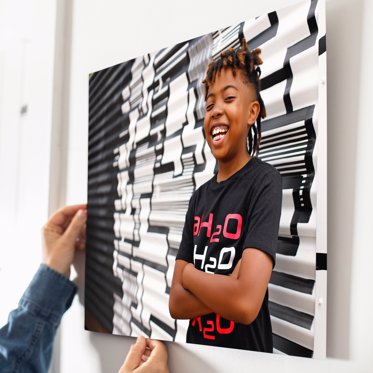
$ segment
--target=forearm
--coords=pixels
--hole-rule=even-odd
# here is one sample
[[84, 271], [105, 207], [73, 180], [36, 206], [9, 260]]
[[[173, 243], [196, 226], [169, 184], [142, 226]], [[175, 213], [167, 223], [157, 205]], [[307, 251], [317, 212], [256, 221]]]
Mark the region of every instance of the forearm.
[[183, 270], [188, 264], [188, 262], [181, 260], [176, 260], [175, 265], [169, 300], [169, 310], [172, 317], [176, 319], [189, 319], [207, 314], [212, 312], [210, 308], [206, 306], [204, 302], [200, 301], [197, 297], [183, 287], [181, 280], [183, 275]]
[[64, 312], [70, 305], [76, 290], [76, 286], [66, 279], [61, 275], [53, 271], [45, 266], [41, 266], [31, 283], [20, 300], [18, 308], [10, 314], [8, 324], [3, 327], [0, 331], [0, 364], [2, 372], [12, 372], [16, 370], [27, 372], [36, 371], [40, 373], [47, 372], [51, 357], [54, 337], [56, 329]]
[[188, 290], [184, 289], [182, 285], [178, 285], [172, 288], [170, 296], [169, 308], [171, 316], [176, 319], [189, 319], [207, 314], [213, 311], [208, 307], [194, 295]]
[[214, 312], [229, 320], [245, 324], [250, 324], [256, 318], [258, 311], [255, 302], [251, 302], [250, 296], [247, 292], [247, 289], [243, 286], [239, 279], [229, 276], [206, 273], [196, 269], [193, 265], [189, 265], [184, 269], [183, 276], [183, 286]]

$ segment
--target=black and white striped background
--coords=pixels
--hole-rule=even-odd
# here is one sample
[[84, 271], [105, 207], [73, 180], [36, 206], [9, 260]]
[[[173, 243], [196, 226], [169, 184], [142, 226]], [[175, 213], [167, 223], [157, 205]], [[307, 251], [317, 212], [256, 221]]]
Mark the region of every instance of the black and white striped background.
[[251, 49], [261, 46], [264, 63], [262, 67], [262, 96], [267, 108], [267, 117], [262, 123], [263, 133], [259, 157], [276, 167], [283, 177], [283, 204], [278, 243], [277, 263], [270, 282], [270, 305], [275, 351], [302, 356], [325, 356], [326, 304], [326, 242], [316, 241], [317, 195], [326, 192], [318, 187], [317, 164], [326, 161], [326, 152], [317, 141], [321, 126], [326, 126], [326, 104], [320, 94], [325, 87], [326, 46], [323, 2], [306, 1], [141, 57], [92, 74], [89, 86], [89, 148], [86, 286], [85, 299], [86, 313], [100, 328], [85, 323], [89, 329], [103, 330], [115, 334], [136, 336], [142, 334], [164, 340], [185, 341], [187, 322], [173, 320], [168, 313], [168, 299], [175, 258], [180, 242], [188, 202], [193, 191], [214, 175], [215, 162], [204, 139], [203, 130], [204, 104], [202, 82], [208, 60], [230, 46], [238, 47], [240, 36], [245, 36]]

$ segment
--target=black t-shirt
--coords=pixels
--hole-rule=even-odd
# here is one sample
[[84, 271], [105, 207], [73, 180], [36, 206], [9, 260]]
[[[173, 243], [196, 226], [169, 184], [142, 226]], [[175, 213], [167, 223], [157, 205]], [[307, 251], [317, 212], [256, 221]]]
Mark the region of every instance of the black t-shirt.
[[[273, 167], [256, 158], [252, 158], [246, 165], [228, 179], [218, 183], [215, 176], [195, 191], [190, 200], [181, 242], [177, 258], [194, 264], [197, 269], [207, 272], [226, 275], [231, 274], [246, 248], [255, 248], [267, 253], [272, 259], [274, 265], [275, 261], [282, 197], [281, 177]], [[187, 342], [267, 352], [273, 352], [272, 331], [268, 306], [268, 290], [256, 320], [249, 325], [245, 325], [225, 319], [214, 313], [198, 317], [190, 321], [187, 334]]]

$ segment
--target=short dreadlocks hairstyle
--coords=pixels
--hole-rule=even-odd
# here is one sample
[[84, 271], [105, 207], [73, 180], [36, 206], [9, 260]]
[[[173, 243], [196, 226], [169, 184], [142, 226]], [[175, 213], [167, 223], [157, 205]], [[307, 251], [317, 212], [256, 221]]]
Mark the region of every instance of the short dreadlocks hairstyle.
[[244, 83], [252, 85], [255, 89], [257, 100], [260, 106], [260, 111], [257, 120], [251, 127], [248, 137], [249, 154], [255, 156], [259, 151], [259, 147], [261, 139], [261, 119], [266, 118], [266, 111], [265, 106], [260, 94], [260, 82], [261, 70], [259, 66], [263, 63], [261, 56], [261, 49], [257, 48], [251, 51], [248, 48], [245, 38], [243, 37], [241, 41], [241, 46], [236, 50], [230, 48], [220, 53], [219, 57], [208, 64], [206, 75], [203, 81], [205, 88], [205, 101], [207, 98], [208, 91], [210, 85], [214, 83], [216, 76], [220, 73], [223, 68], [231, 68], [234, 76], [236, 76], [237, 71], [241, 71], [245, 80]]

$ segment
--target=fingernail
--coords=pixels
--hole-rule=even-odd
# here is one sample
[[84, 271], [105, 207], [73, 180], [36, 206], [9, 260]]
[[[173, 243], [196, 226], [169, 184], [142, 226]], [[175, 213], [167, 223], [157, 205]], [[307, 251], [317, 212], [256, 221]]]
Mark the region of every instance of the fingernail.
[[78, 218], [82, 219], [86, 217], [86, 211], [81, 209], [79, 211], [78, 209], [77, 216]]

